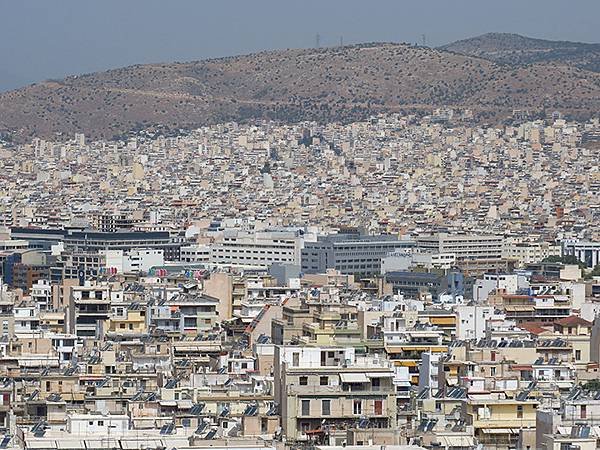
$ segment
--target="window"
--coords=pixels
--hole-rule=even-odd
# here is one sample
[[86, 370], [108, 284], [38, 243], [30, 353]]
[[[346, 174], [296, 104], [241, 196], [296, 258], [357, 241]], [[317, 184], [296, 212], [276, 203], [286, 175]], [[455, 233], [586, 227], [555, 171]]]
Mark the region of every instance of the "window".
[[582, 360], [581, 359], [581, 350], [575, 350], [575, 359], [578, 361]]
[[491, 366], [490, 371], [491, 376], [495, 376], [496, 374], [496, 367], [492, 367]]
[[299, 353], [295, 352], [297, 353], [293, 353], [293, 357], [292, 366], [294, 367], [298, 367], [299, 365]]
[[98, 426], [104, 426], [104, 422], [103, 420], [99, 420], [98, 422]]
[[374, 414], [377, 415], [382, 415], [383, 413], [383, 401], [381, 400], [375, 400], [374, 403]]
[[331, 413], [331, 401], [329, 400], [322, 400], [322, 415], [330, 415]]
[[360, 400], [354, 400], [353, 403], [353, 414], [357, 415], [361, 415], [362, 413], [362, 401]]
[[380, 379], [378, 378], [372, 378], [371, 382], [372, 384], [372, 390], [377, 391], [381, 390], [380, 389]]
[[308, 377], [306, 376], [300, 376], [299, 379], [299, 384], [303, 386], [309, 385], [308, 384]]
[[517, 408], [517, 418], [523, 418], [523, 405], [518, 405]]
[[583, 419], [587, 418], [587, 409], [586, 405], [581, 405], [581, 412], [580, 417]]
[[319, 385], [323, 386], [327, 386], [329, 383], [329, 377], [320, 377], [319, 380]]
[[310, 415], [310, 400], [302, 400], [301, 403], [301, 413], [303, 416], [307, 416]]
[[184, 320], [184, 327], [187, 328], [195, 328], [197, 324], [196, 319], [195, 317], [185, 317]]

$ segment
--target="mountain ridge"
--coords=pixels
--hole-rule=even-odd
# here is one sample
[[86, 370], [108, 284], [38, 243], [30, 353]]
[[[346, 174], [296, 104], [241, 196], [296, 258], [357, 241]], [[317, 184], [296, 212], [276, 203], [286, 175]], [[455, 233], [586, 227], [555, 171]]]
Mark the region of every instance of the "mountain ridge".
[[469, 56], [478, 57], [499, 63], [513, 65], [527, 65], [542, 62], [551, 62], [564, 64], [600, 73], [600, 44], [560, 40], [556, 41], [529, 37], [514, 33], [504, 33], [492, 32], [469, 38], [460, 40], [438, 47], [438, 49]]
[[427, 111], [443, 106], [472, 108], [479, 119], [493, 121], [507, 115], [514, 109], [526, 109], [538, 114], [547, 108], [560, 110], [575, 117], [589, 117], [600, 109], [600, 73], [549, 61], [524, 66], [503, 64], [477, 56], [465, 55], [455, 51], [392, 43], [367, 43], [341, 47], [277, 50], [188, 62], [139, 64], [111, 70], [67, 77], [61, 80], [50, 80], [0, 94], [0, 132], [9, 132], [19, 140], [26, 140], [33, 136], [46, 137], [83, 132], [94, 138], [109, 138], [132, 130], [155, 126], [190, 128], [212, 123], [234, 120], [242, 121], [266, 118], [289, 122], [308, 120], [343, 122], [362, 119], [378, 112]]

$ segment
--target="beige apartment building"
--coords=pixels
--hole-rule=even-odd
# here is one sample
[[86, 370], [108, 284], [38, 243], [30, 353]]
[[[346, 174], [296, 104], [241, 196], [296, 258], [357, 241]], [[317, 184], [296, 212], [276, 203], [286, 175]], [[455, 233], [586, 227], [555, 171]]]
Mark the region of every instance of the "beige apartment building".
[[397, 412], [395, 388], [393, 382], [393, 368], [387, 360], [375, 356], [357, 357], [353, 348], [329, 347], [313, 347], [277, 346], [275, 352], [274, 379], [275, 387], [275, 399], [280, 405], [283, 432], [289, 440], [300, 441], [313, 441], [335, 445], [340, 445], [346, 441], [348, 429], [370, 429], [376, 442], [379, 430], [395, 430]]

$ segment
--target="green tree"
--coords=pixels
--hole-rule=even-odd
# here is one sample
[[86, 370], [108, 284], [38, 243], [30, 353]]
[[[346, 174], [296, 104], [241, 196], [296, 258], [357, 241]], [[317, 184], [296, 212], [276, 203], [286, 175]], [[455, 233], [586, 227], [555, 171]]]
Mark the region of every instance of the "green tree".
[[589, 272], [584, 275], [584, 279], [593, 279], [591, 278], [596, 277], [600, 276], [600, 264], [598, 264]]
[[565, 256], [550, 256], [543, 259], [542, 262], [558, 263], [562, 263], [568, 265], [577, 265], [583, 270], [585, 270], [587, 266], [576, 258], [574, 255], [567, 255]]

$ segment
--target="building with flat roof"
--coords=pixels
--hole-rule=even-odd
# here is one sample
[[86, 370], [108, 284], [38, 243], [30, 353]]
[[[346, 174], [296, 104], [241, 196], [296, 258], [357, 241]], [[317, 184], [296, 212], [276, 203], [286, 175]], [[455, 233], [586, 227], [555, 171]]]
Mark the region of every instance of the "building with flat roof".
[[437, 233], [432, 234], [421, 234], [416, 239], [416, 245], [419, 250], [438, 254], [454, 254], [456, 258], [456, 262], [457, 266], [468, 272], [481, 272], [500, 269], [503, 263], [503, 249], [504, 237], [497, 235], [461, 234]]
[[570, 241], [566, 241], [563, 245], [563, 256], [574, 256], [579, 261], [585, 264], [589, 268], [593, 268], [597, 265], [600, 265], [600, 242]]
[[256, 232], [248, 232], [236, 230], [224, 230], [222, 240], [211, 245], [210, 254], [210, 263], [219, 266], [268, 268], [271, 264], [288, 264], [299, 265], [302, 247], [304, 242], [303, 235], [300, 231], [281, 231], [277, 230]]
[[275, 382], [275, 401], [281, 405], [282, 428], [289, 440], [306, 441], [312, 438], [326, 435], [330, 443], [342, 443], [346, 438], [346, 430], [353, 428], [394, 429], [396, 425], [396, 390], [393, 383], [394, 371], [389, 361], [382, 357], [358, 357], [352, 347], [312, 347], [276, 346], [274, 372]]
[[370, 275], [381, 273], [381, 259], [398, 248], [410, 248], [415, 244], [411, 241], [402, 241], [393, 235], [364, 235], [347, 233], [349, 234], [336, 234], [318, 237], [316, 242], [306, 242], [302, 251], [302, 272], [310, 274], [324, 273], [329, 269], [335, 269], [344, 274]]

